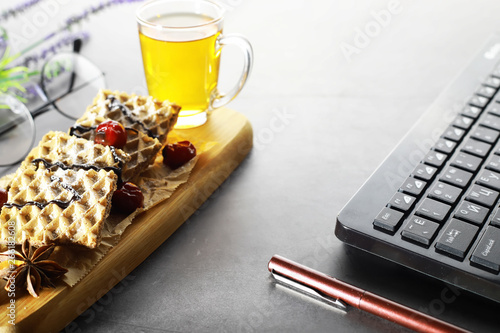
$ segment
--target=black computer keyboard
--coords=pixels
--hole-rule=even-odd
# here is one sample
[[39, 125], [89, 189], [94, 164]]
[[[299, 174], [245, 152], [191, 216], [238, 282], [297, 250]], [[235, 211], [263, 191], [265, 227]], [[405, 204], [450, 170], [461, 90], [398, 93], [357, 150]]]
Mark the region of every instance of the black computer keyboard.
[[470, 64], [442, 94], [363, 186], [342, 210], [337, 218], [335, 232], [338, 238], [344, 242], [446, 282], [496, 301], [500, 302], [500, 74], [500, 36], [492, 37]]

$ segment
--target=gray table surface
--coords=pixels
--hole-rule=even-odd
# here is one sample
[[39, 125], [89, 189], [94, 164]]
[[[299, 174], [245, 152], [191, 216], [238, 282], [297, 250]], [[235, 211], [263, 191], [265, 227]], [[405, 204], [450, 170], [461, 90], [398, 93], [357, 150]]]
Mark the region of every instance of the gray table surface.
[[[255, 64], [249, 82], [239, 97], [228, 105], [249, 118], [254, 130], [254, 149], [240, 166], [203, 206], [162, 245], [120, 283], [67, 327], [68, 332], [401, 332], [399, 326], [354, 309], [344, 313], [275, 285], [266, 269], [271, 255], [278, 254], [442, 319], [478, 332], [491, 332], [498, 329], [498, 305], [462, 292], [451, 302], [443, 302], [443, 295], [450, 291], [441, 283], [343, 245], [333, 234], [337, 213], [444, 88], [474, 56], [489, 36], [500, 29], [500, 1], [401, 1], [379, 0], [346, 1], [262, 0], [222, 0], [227, 12], [225, 31], [245, 34], [254, 46]], [[93, 16], [81, 26], [92, 34], [82, 52], [106, 71], [109, 88], [139, 93], [146, 92], [134, 15], [137, 2], [113, 7]], [[29, 42], [56, 28], [66, 17], [100, 1], [77, 2], [45, 0], [37, 7], [7, 22], [19, 38], [20, 44]], [[377, 13], [392, 7], [397, 9], [369, 39], [352, 53], [345, 53], [347, 45], [354, 46], [360, 29], [375, 25]], [[50, 129], [65, 130], [72, 122], [52, 111], [36, 119], [38, 138]], [[223, 58], [221, 87], [231, 86], [239, 64], [235, 50], [228, 50]], [[40, 11], [51, 19], [44, 23], [39, 20], [33, 36], [26, 36], [26, 29]]]

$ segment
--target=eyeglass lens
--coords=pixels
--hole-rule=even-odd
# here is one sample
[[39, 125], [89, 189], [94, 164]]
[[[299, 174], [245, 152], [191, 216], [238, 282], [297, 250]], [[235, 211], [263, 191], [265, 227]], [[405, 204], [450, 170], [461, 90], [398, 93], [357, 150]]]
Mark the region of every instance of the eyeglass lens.
[[72, 119], [76, 119], [80, 118], [99, 90], [105, 88], [105, 81], [104, 74], [92, 63], [85, 58], [75, 53], [60, 53], [51, 58], [44, 66], [42, 70], [41, 82], [41, 86], [48, 99], [53, 102], [54, 107], [63, 114]]
[[6, 95], [0, 96], [0, 166], [7, 166], [21, 161], [29, 151], [33, 144], [35, 135], [34, 122], [30, 113], [26, 106], [12, 96]]
[[[42, 68], [40, 85], [45, 95], [44, 99], [50, 102], [59, 112], [72, 119], [77, 119], [82, 116], [86, 108], [97, 94], [100, 89], [104, 89], [106, 85], [103, 72], [87, 59], [75, 53], [59, 53], [48, 60]], [[35, 129], [33, 117], [44, 112], [46, 107], [29, 111], [26, 106], [14, 97], [7, 95], [0, 95], [0, 166], [8, 166], [19, 162], [29, 153], [35, 138]]]

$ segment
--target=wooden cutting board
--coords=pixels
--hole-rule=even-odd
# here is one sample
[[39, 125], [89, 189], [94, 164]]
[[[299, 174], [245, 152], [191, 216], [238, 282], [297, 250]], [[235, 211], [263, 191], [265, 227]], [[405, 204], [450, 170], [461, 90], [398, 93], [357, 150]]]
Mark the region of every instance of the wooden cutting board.
[[0, 322], [2, 331], [15, 332], [58, 332], [104, 295], [136, 267], [172, 234], [218, 187], [240, 163], [251, 150], [253, 138], [251, 125], [243, 115], [227, 108], [222, 108], [212, 113], [207, 123], [201, 127], [182, 131], [181, 136], [193, 141], [208, 141], [217, 143], [214, 147], [201, 155], [187, 182], [179, 187], [170, 198], [137, 217], [124, 233], [119, 243], [107, 253], [91, 272], [73, 287], [61, 284], [54, 289], [44, 287], [37, 300], [24, 291], [16, 300], [15, 327], [8, 323], [9, 299], [3, 287], [0, 292]]

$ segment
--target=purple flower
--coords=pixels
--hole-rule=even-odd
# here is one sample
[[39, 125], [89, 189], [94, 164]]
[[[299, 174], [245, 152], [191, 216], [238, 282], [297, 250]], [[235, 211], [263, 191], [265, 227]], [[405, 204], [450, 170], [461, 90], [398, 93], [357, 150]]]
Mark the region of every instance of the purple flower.
[[109, 0], [107, 1], [101, 1], [98, 5], [94, 5], [87, 9], [82, 12], [82, 13], [74, 15], [65, 20], [66, 25], [65, 28], [70, 29], [73, 25], [78, 23], [82, 21], [87, 18], [91, 14], [95, 14], [105, 9], [106, 7], [110, 7], [114, 5], [128, 3], [141, 2], [145, 0]]
[[0, 15], [0, 22], [8, 19], [11, 17], [13, 17], [22, 12], [33, 6], [42, 0], [29, 0], [17, 5], [14, 7], [3, 11]]

